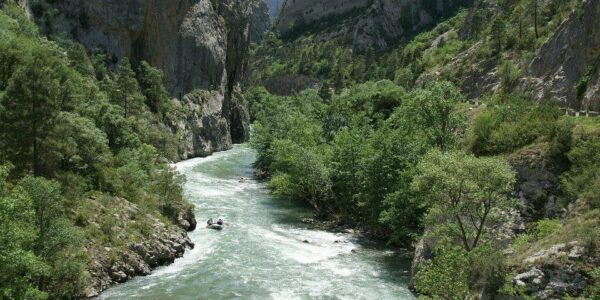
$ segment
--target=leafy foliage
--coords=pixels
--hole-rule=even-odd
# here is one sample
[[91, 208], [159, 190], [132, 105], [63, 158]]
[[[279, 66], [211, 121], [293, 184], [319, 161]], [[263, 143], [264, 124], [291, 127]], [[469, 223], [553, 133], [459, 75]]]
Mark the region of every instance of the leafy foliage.
[[317, 90], [308, 90], [291, 97], [280, 97], [271, 95], [263, 88], [250, 89], [247, 93], [255, 120], [252, 144], [258, 151], [258, 158], [255, 166], [271, 175], [270, 185], [275, 195], [283, 198], [303, 201], [309, 203], [322, 215], [335, 215], [340, 222], [360, 225], [371, 230], [376, 235], [392, 235], [395, 242], [406, 242], [406, 237], [418, 230], [420, 216], [424, 210], [409, 199], [411, 195], [410, 186], [416, 163], [430, 148], [453, 148], [462, 132], [464, 123], [453, 107], [463, 99], [453, 85], [445, 82], [433, 84], [405, 95], [404, 89], [388, 81], [364, 83], [345, 90], [328, 101], [321, 99]]
[[113, 72], [105, 55], [90, 56], [81, 45], [71, 42], [55, 42], [39, 35], [35, 25], [13, 3], [5, 3], [0, 12], [0, 127], [0, 298], [5, 299], [67, 299], [80, 296], [88, 283], [87, 265], [88, 257], [83, 251], [83, 245], [97, 240], [110, 241], [102, 236], [89, 235], [82, 222], [77, 222], [76, 217], [91, 194], [118, 196], [135, 203], [146, 213], [174, 220], [178, 211], [189, 207], [182, 195], [181, 185], [184, 180], [167, 166], [156, 161], [161, 157], [174, 158], [177, 154], [176, 140], [166, 123], [177, 114], [164, 86], [162, 72], [141, 61], [137, 74], [127, 59], [121, 60]]

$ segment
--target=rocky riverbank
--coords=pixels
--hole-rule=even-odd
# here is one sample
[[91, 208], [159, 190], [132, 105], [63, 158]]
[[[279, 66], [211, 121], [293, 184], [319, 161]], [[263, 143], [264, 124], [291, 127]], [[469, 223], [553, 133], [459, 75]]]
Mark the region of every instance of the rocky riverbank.
[[141, 210], [137, 205], [121, 198], [91, 198], [87, 208], [88, 218], [79, 221], [84, 229], [100, 239], [91, 239], [87, 241], [85, 251], [90, 260], [88, 264], [89, 279], [87, 288], [83, 296], [87, 298], [96, 297], [104, 290], [117, 283], [122, 283], [135, 277], [149, 275], [154, 268], [170, 264], [177, 258], [181, 257], [187, 249], [192, 249], [194, 245], [186, 233], [196, 228], [196, 222], [192, 207], [181, 208], [177, 214], [177, 220], [168, 220]]

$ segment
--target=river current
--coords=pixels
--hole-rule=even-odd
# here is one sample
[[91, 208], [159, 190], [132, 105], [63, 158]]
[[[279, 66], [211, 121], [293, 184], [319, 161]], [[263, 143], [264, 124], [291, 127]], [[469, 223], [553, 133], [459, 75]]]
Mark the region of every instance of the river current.
[[[254, 180], [252, 166], [256, 154], [248, 145], [236, 145], [234, 149], [205, 158], [193, 159], [176, 164], [177, 170], [186, 176], [185, 193], [187, 198], [195, 204], [199, 226], [190, 236], [196, 247], [169, 266], [156, 269], [151, 275], [137, 278], [108, 290], [101, 295], [99, 299], [142, 299], [146, 300], [179, 299], [415, 299], [407, 288], [409, 264], [408, 259], [378, 244], [348, 233], [335, 233], [311, 229], [300, 222], [302, 217], [310, 217], [310, 210], [298, 206], [273, 199], [264, 183]], [[203, 228], [207, 218], [223, 216], [230, 225], [223, 230], [217, 231]]]

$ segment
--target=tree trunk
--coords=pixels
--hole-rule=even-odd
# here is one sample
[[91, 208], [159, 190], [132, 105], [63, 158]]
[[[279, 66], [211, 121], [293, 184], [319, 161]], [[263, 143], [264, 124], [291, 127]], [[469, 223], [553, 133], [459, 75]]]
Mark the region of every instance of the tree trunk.
[[39, 165], [38, 161], [39, 159], [37, 139], [37, 124], [36, 105], [35, 101], [32, 101], [32, 116], [33, 114], [32, 123], [32, 171], [34, 176], [39, 176], [40, 174]]
[[539, 38], [538, 29], [538, 0], [534, 0], [534, 25], [535, 35], [536, 39]]
[[522, 20], [523, 19], [519, 18], [519, 39], [522, 40]]

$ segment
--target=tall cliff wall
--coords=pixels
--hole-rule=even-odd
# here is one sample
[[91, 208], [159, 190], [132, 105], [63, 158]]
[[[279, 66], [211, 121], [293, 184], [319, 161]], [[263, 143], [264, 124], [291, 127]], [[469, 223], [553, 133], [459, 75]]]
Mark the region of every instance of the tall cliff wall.
[[416, 33], [429, 26], [442, 17], [451, 14], [462, 5], [470, 4], [472, 0], [302, 0], [286, 0], [278, 19], [277, 28], [284, 37], [293, 38], [305, 33], [318, 33], [318, 38], [323, 40], [340, 39], [352, 45], [359, 51], [371, 47], [382, 50], [386, 49], [402, 38]]
[[[232, 143], [247, 141], [249, 132], [247, 108], [239, 87], [247, 62], [250, 33], [249, 27], [253, 17], [259, 21], [263, 18], [268, 18], [264, 5], [257, 4], [259, 0], [246, 1], [236, 0], [141, 0], [131, 1], [109, 0], [66, 0], [62, 1], [32, 1], [31, 9], [42, 30], [49, 34], [69, 37], [78, 41], [92, 52], [103, 51], [117, 59], [127, 57], [136, 62], [143, 60], [163, 70], [166, 76], [166, 87], [172, 95], [188, 113], [185, 117], [171, 125], [181, 139], [180, 158], [208, 155], [212, 152], [229, 149]], [[257, 8], [263, 8], [261, 15], [256, 16]], [[208, 92], [198, 93], [199, 89]], [[264, 26], [256, 30], [265, 30]], [[201, 94], [206, 97], [197, 98]]]

